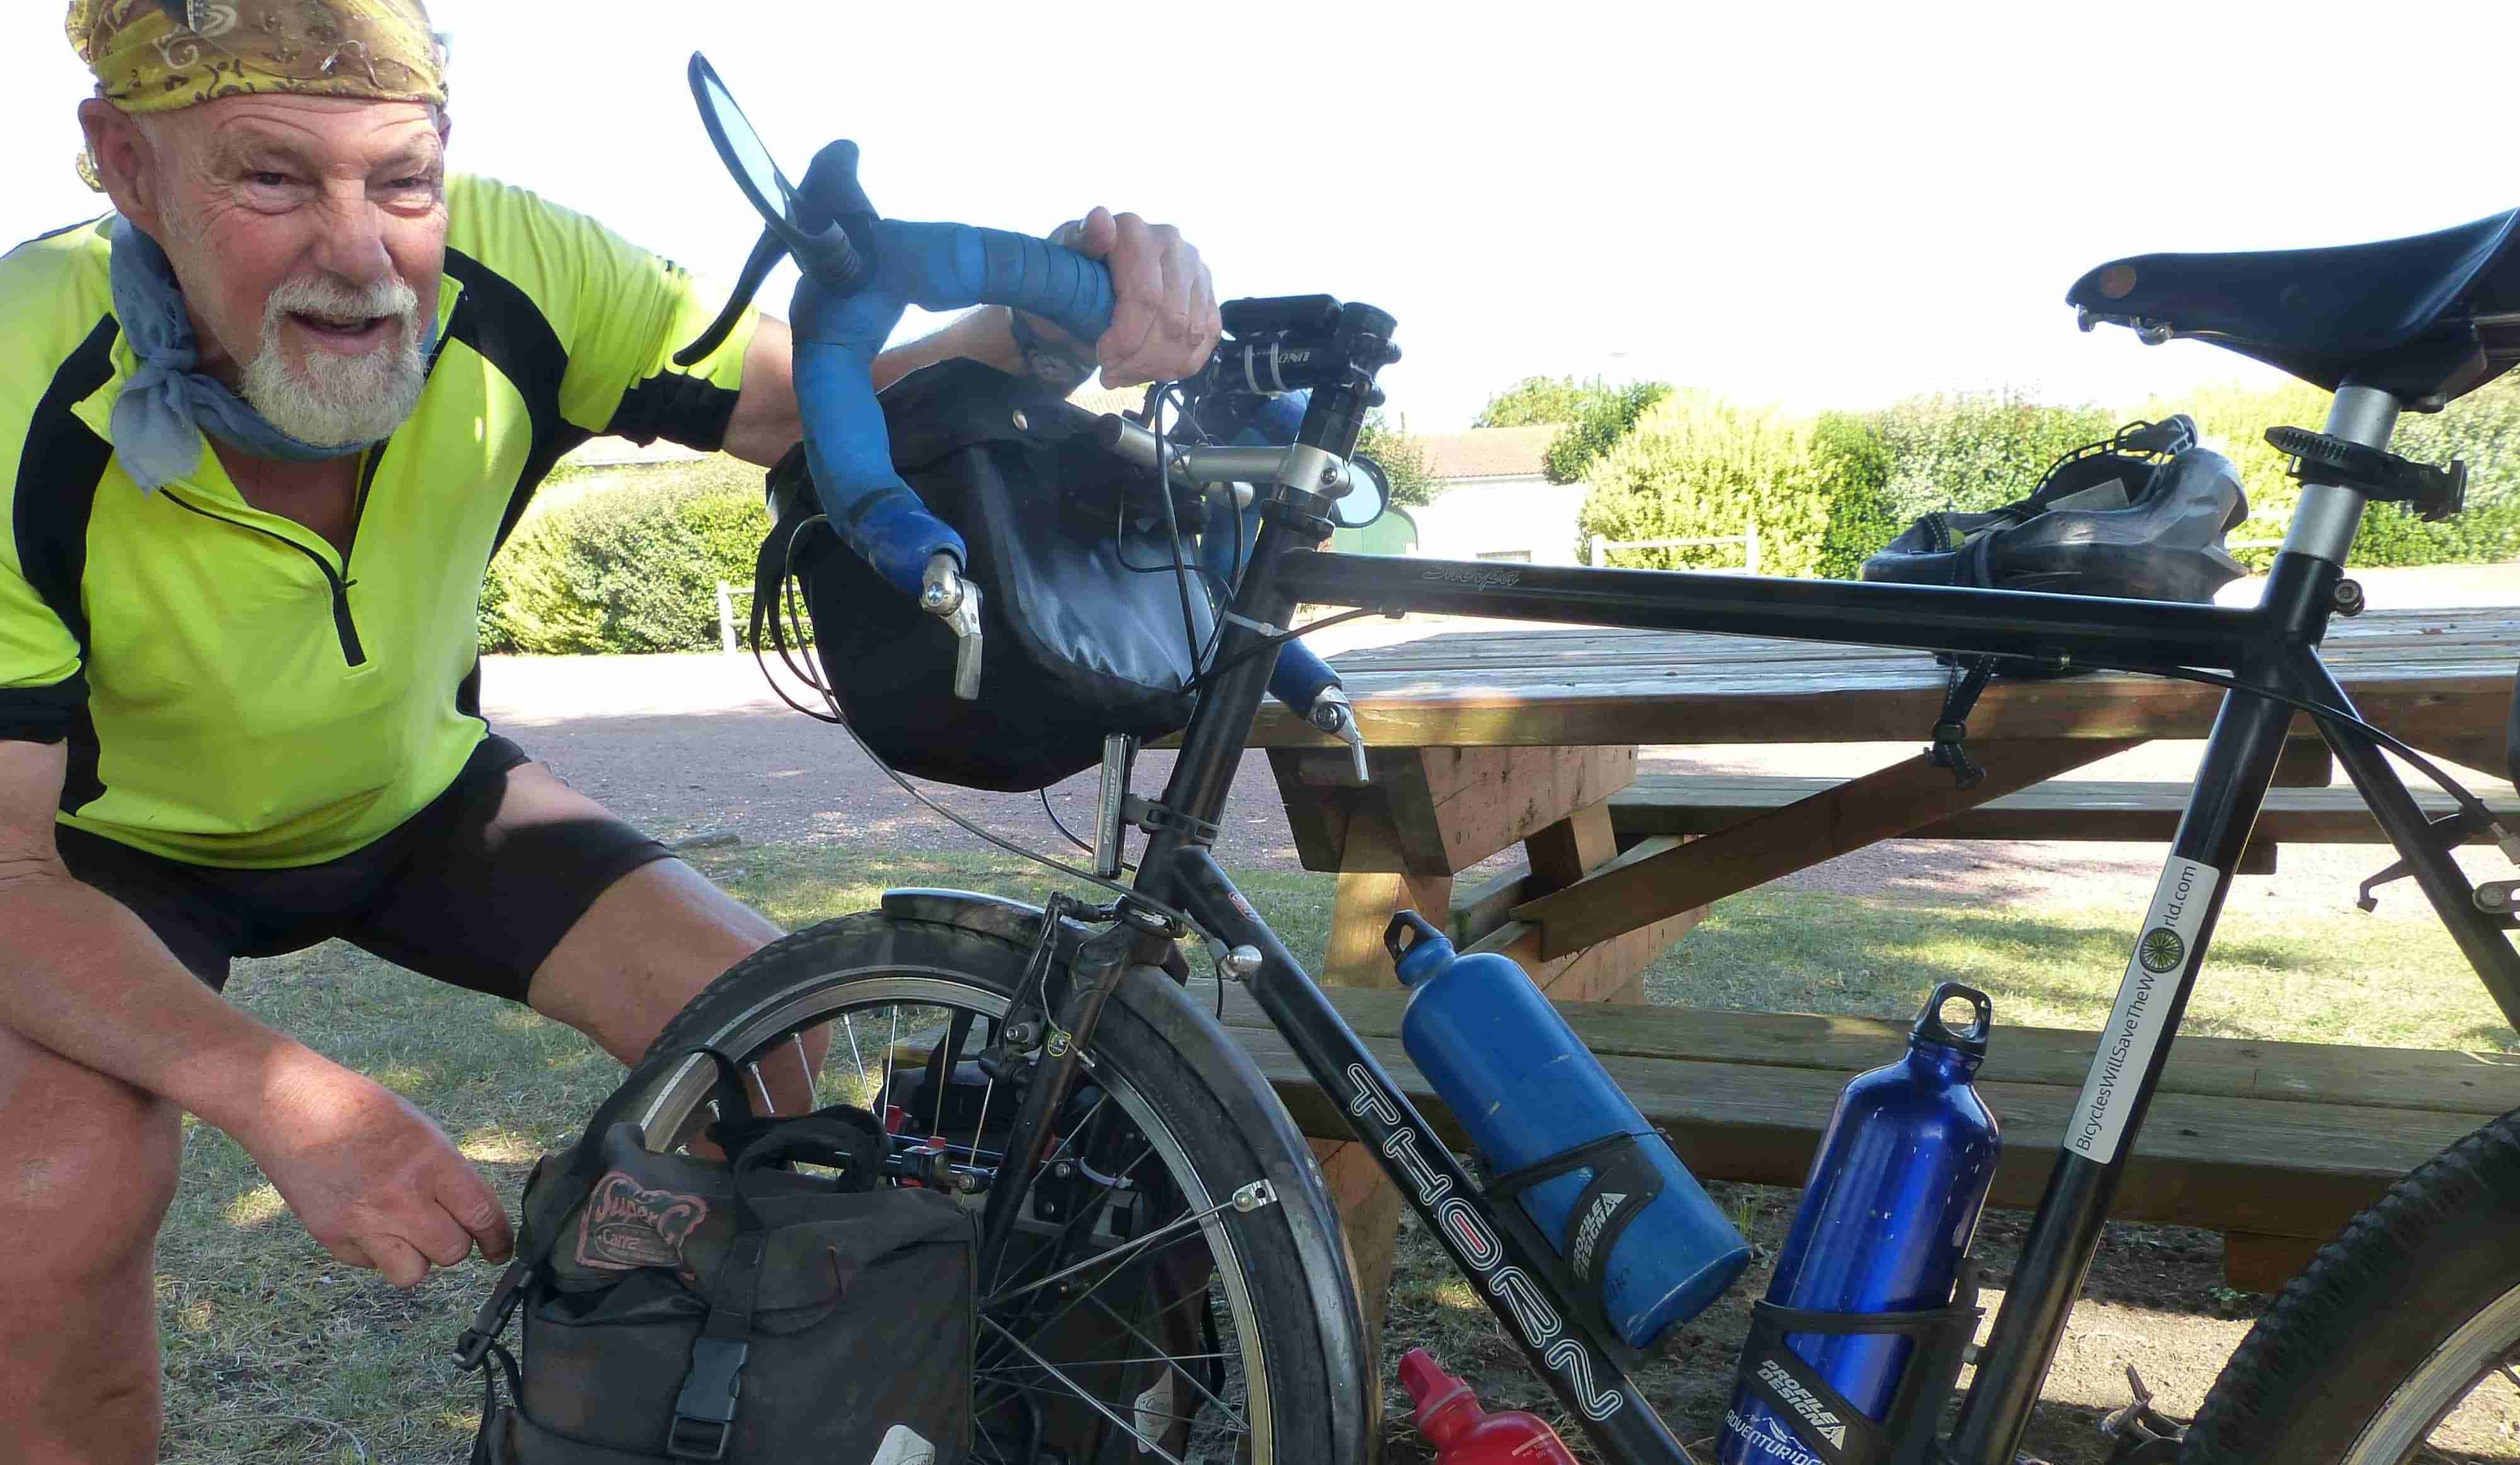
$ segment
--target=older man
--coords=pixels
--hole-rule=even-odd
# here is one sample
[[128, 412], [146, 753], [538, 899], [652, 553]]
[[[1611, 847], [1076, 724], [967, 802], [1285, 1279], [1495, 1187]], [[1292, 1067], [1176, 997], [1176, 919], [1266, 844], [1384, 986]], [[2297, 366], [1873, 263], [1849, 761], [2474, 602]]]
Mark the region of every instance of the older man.
[[[486, 562], [557, 458], [593, 434], [668, 439], [770, 464], [799, 436], [785, 327], [761, 320], [689, 371], [670, 364], [712, 309], [676, 268], [520, 190], [447, 172], [443, 52], [416, 0], [71, 0], [68, 32], [99, 89], [79, 110], [94, 176], [115, 210], [0, 257], [0, 1234], [2, 1457], [54, 1463], [153, 1460], [158, 1395], [152, 1286], [153, 1238], [175, 1185], [182, 1111], [233, 1134], [330, 1254], [403, 1284], [511, 1240], [494, 1193], [431, 1123], [388, 1090], [232, 1010], [217, 996], [231, 961], [340, 937], [425, 974], [531, 1004], [629, 1061], [698, 987], [780, 933], [489, 731], [476, 712], [473, 610]], [[954, 354], [1074, 383], [1099, 361], [1111, 381], [1194, 370], [1219, 329], [1208, 275], [1175, 231], [1097, 208], [1071, 237], [1114, 269], [1119, 310], [1094, 353], [1001, 312], [979, 312], [878, 363], [878, 381]]]

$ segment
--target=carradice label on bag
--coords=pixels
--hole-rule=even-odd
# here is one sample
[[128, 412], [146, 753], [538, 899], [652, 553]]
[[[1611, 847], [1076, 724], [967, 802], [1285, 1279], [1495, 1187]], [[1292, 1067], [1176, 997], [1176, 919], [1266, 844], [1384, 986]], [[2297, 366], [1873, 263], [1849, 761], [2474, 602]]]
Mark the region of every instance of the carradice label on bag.
[[595, 1186], [583, 1210], [577, 1248], [577, 1263], [590, 1267], [618, 1270], [679, 1266], [684, 1243], [707, 1213], [706, 1203], [698, 1196], [646, 1188], [625, 1172], [612, 1171]]
[[2103, 1032], [2066, 1138], [2072, 1151], [2101, 1165], [2110, 1162], [2119, 1151], [2136, 1091], [2157, 1049], [2191, 951], [2224, 873], [2201, 863], [2175, 858], [2167, 866], [2136, 944], [2109, 1024]]

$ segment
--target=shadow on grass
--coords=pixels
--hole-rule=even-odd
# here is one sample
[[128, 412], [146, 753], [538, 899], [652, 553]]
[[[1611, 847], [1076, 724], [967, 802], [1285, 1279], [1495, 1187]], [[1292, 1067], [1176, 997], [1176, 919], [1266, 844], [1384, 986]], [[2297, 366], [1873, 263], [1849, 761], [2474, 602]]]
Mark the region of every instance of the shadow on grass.
[[[2120, 912], [2101, 910], [2018, 910], [1970, 907], [1921, 908], [1894, 902], [1802, 893], [1755, 892], [1721, 903], [1693, 932], [1647, 970], [1651, 999], [1677, 1005], [1907, 1018], [1938, 981], [1962, 981], [1990, 992], [2002, 1024], [2093, 1029], [2103, 1024], [2127, 962], [2135, 925]], [[2516, 1051], [2520, 1044], [2446, 934], [2437, 929], [2379, 924], [2345, 915], [2275, 917], [2227, 910], [2182, 1028], [2192, 1034], [2337, 1043]]]

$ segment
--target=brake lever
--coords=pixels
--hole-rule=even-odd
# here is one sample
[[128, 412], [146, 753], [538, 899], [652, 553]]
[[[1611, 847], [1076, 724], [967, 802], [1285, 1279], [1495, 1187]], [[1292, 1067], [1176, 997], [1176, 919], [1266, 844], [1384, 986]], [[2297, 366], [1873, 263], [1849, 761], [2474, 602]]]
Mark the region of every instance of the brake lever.
[[983, 646], [983, 637], [980, 618], [981, 591], [963, 574], [957, 560], [948, 554], [931, 555], [923, 575], [921, 600], [922, 608], [946, 621], [958, 641], [954, 676], [954, 695], [961, 700], [975, 701], [979, 698]]

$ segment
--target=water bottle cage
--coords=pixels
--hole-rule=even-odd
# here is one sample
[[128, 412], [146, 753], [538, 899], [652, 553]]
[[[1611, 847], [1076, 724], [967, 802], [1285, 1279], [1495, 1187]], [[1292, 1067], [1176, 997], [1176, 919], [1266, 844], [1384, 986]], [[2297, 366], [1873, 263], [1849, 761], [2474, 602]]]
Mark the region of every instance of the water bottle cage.
[[[1755, 1304], [1737, 1370], [1737, 1384], [1792, 1429], [1797, 1443], [1827, 1465], [1922, 1465], [1934, 1457], [1934, 1425], [1953, 1391], [1984, 1310], [1978, 1307], [1975, 1262], [1963, 1261], [1953, 1306], [1938, 1310], [1888, 1313], [1828, 1313], [1786, 1309], [1763, 1301]], [[1787, 1335], [1897, 1334], [1914, 1338], [1915, 1346], [1883, 1420], [1876, 1422], [1843, 1397], [1784, 1343]]]
[[[1520, 1235], [1527, 1247], [1549, 1268], [1556, 1294], [1576, 1304], [1594, 1333], [1627, 1365], [1644, 1355], [1626, 1347], [1605, 1311], [1601, 1268], [1630, 1223], [1661, 1195], [1664, 1177], [1644, 1154], [1640, 1135], [1623, 1132], [1593, 1140], [1544, 1160], [1490, 1177], [1485, 1187], [1502, 1221]], [[1535, 1185], [1587, 1168], [1594, 1173], [1568, 1213], [1564, 1236], [1545, 1238], [1518, 1202], [1520, 1194]]]

